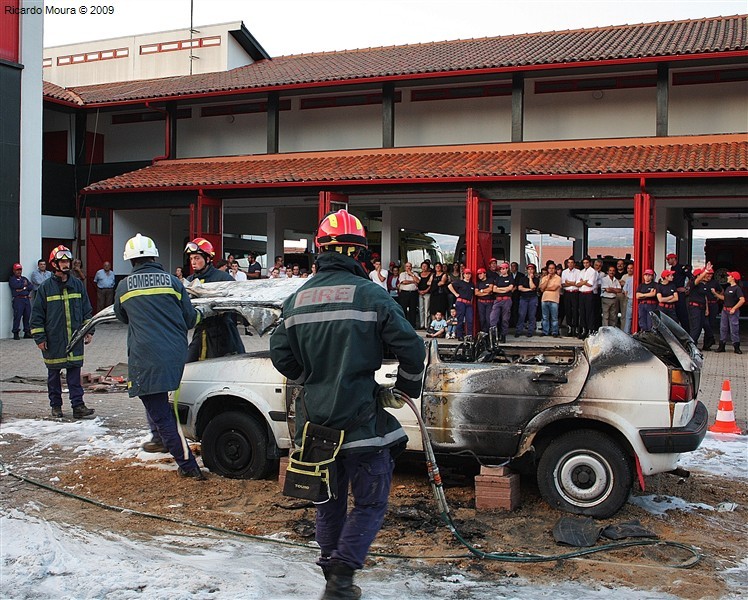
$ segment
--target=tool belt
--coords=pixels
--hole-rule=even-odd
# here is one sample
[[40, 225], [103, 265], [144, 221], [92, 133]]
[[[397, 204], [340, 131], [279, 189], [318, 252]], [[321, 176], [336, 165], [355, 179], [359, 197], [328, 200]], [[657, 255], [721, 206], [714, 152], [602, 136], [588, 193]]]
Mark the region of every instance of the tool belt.
[[316, 503], [324, 503], [337, 497], [337, 467], [335, 461], [344, 439], [345, 431], [331, 428], [307, 422], [304, 427], [302, 445], [300, 449], [294, 450], [290, 453], [284, 486], [283, 494], [291, 497], [309, 500]]

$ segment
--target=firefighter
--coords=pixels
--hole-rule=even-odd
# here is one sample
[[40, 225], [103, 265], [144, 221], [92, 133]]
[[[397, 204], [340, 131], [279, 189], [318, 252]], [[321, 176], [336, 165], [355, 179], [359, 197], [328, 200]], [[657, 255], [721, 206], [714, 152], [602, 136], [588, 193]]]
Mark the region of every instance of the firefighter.
[[69, 353], [65, 351], [73, 333], [92, 318], [92, 308], [83, 282], [71, 275], [72, 252], [66, 246], [60, 245], [51, 251], [49, 259], [54, 275], [42, 283], [38, 289], [33, 304], [30, 324], [31, 334], [42, 353], [48, 372], [47, 384], [52, 418], [63, 418], [61, 370], [65, 369], [71, 404], [74, 418], [92, 418], [95, 409], [87, 408], [83, 399], [84, 392], [81, 382], [81, 368], [84, 356], [84, 344], [89, 344], [94, 332], [93, 328]]
[[[243, 354], [245, 350], [233, 316], [227, 314], [213, 316], [202, 321], [195, 329], [188, 351], [187, 363], [231, 354]], [[203, 283], [226, 281], [235, 281], [229, 273], [216, 269], [212, 263], [215, 256], [214, 246], [205, 238], [196, 238], [187, 244], [184, 251], [191, 265], [192, 273], [187, 279], [190, 283], [196, 279]]]
[[128, 393], [130, 397], [141, 397], [154, 438], [170, 452], [179, 466], [178, 471], [179, 476], [202, 480], [204, 477], [185, 439], [178, 428], [175, 416], [169, 404], [168, 393], [179, 387], [187, 353], [187, 331], [202, 318], [192, 305], [182, 283], [174, 276], [166, 272], [161, 264], [154, 261], [159, 255], [153, 239], [138, 234], [125, 243], [123, 258], [131, 262], [133, 269], [130, 275], [120, 281], [115, 293], [114, 311], [118, 319], [128, 325]]
[[[383, 288], [371, 281], [356, 257], [368, 244], [360, 220], [343, 209], [326, 216], [320, 224], [314, 241], [319, 250], [319, 272], [283, 304], [284, 320], [271, 337], [270, 348], [272, 363], [287, 379], [304, 383], [304, 394], [296, 401], [296, 446], [302, 445], [304, 429], [311, 423], [345, 431], [343, 442], [334, 462], [337, 469], [336, 497], [317, 505], [316, 538], [322, 554], [317, 564], [321, 566], [327, 582], [323, 599], [359, 598], [360, 590], [353, 583], [354, 571], [362, 568], [370, 546], [381, 527], [387, 508], [395, 455], [404, 449], [407, 437], [397, 419], [382, 407], [402, 405], [402, 400], [391, 403], [387, 399], [397, 398], [398, 394], [377, 384], [373, 375], [381, 367], [384, 350], [391, 352], [400, 360], [395, 388], [411, 396], [418, 396], [421, 390], [425, 355], [424, 344], [406, 318], [402, 309]], [[349, 483], [354, 499], [353, 509], [347, 510]]]

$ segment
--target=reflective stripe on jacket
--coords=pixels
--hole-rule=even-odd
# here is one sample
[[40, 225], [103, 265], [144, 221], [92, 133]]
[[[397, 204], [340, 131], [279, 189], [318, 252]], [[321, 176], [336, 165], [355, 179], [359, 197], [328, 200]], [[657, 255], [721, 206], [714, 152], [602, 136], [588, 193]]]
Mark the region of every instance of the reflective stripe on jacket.
[[[92, 318], [92, 308], [84, 284], [70, 274], [65, 283], [57, 276], [53, 276], [42, 283], [36, 293], [32, 307], [32, 313], [30, 323], [31, 333], [37, 345], [43, 342], [47, 342], [47, 350], [42, 352], [46, 366], [51, 369], [62, 369], [70, 367], [79, 367], [83, 364], [84, 352], [84, 340], [76, 344], [70, 353], [66, 353], [66, 347], [74, 332]], [[91, 329], [90, 334], [95, 333]]]
[[114, 311], [118, 319], [128, 325], [128, 394], [132, 397], [176, 390], [180, 384], [187, 353], [187, 331], [195, 325], [198, 316], [183, 285], [176, 277], [165, 272], [161, 264], [150, 262], [138, 266], [118, 284], [115, 294]]
[[[377, 409], [375, 372], [381, 367], [385, 347], [394, 354], [400, 362], [395, 386], [412, 397], [420, 395], [423, 376], [425, 353], [424, 342], [405, 318], [402, 308], [384, 289], [369, 280], [362, 268], [352, 258], [333, 252], [325, 252], [318, 257], [319, 272], [284, 303], [282, 322], [272, 335], [270, 342], [271, 359], [278, 370], [290, 380], [303, 380], [305, 393], [296, 405], [296, 443], [300, 446], [302, 433], [306, 420], [336, 429], [347, 429], [342, 451], [364, 452], [400, 444], [408, 439], [394, 415]], [[351, 427], [359, 417], [372, 415], [358, 426]]]
[[[246, 351], [237, 328], [234, 315], [225, 314], [206, 318], [195, 329], [189, 348], [189, 361], [213, 358], [230, 354], [241, 354]], [[223, 281], [235, 281], [233, 277], [228, 273], [215, 268], [212, 264], [208, 264], [202, 272], [193, 274], [188, 277], [189, 282], [197, 279], [202, 283], [209, 283]]]

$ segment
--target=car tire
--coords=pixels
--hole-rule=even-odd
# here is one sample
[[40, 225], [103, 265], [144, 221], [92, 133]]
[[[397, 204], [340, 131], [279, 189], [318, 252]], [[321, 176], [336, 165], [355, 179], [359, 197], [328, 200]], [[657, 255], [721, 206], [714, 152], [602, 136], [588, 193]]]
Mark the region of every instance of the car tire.
[[545, 449], [538, 462], [537, 483], [542, 496], [552, 506], [566, 512], [598, 518], [608, 518], [620, 510], [630, 495], [633, 483], [633, 471], [630, 457], [618, 443], [610, 436], [596, 430], [579, 430], [566, 433], [552, 440]]
[[241, 412], [226, 412], [218, 415], [209, 422], [204, 431], [201, 442], [202, 455], [205, 466], [212, 472], [229, 478], [246, 479], [262, 479], [267, 473], [271, 463], [267, 456], [268, 446], [268, 437], [264, 427], [248, 414]]

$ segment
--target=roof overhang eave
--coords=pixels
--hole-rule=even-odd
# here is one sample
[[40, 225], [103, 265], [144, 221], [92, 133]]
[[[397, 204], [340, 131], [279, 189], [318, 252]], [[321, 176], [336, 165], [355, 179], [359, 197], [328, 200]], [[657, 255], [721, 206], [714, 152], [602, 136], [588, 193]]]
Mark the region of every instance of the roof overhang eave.
[[361, 179], [317, 180], [286, 182], [272, 182], [217, 184], [200, 184], [127, 187], [108, 189], [93, 189], [85, 188], [79, 193], [85, 195], [187, 191], [246, 190], [308, 187], [315, 188], [350, 187], [380, 185], [402, 185], [447, 184], [461, 183], [467, 187], [482, 183], [526, 182], [547, 181], [592, 180], [606, 179], [611, 180], [629, 179], [700, 178], [748, 177], [748, 171], [713, 171], [679, 172], [665, 172], [596, 173], [576, 174], [511, 175], [466, 177], [431, 177], [415, 178]]
[[223, 98], [228, 96], [289, 91], [334, 86], [359, 85], [363, 83], [384, 83], [410, 80], [437, 79], [482, 75], [493, 75], [518, 72], [595, 67], [601, 66], [646, 65], [668, 62], [670, 63], [688, 60], [720, 60], [738, 58], [748, 58], [748, 50], [676, 55], [664, 55], [629, 58], [527, 65], [473, 69], [439, 71], [346, 79], [248, 87], [182, 94], [155, 96], [103, 102], [88, 102], [80, 106], [70, 105], [79, 108], [108, 108], [122, 106], [142, 105], [146, 102], [169, 102], [207, 98]]

